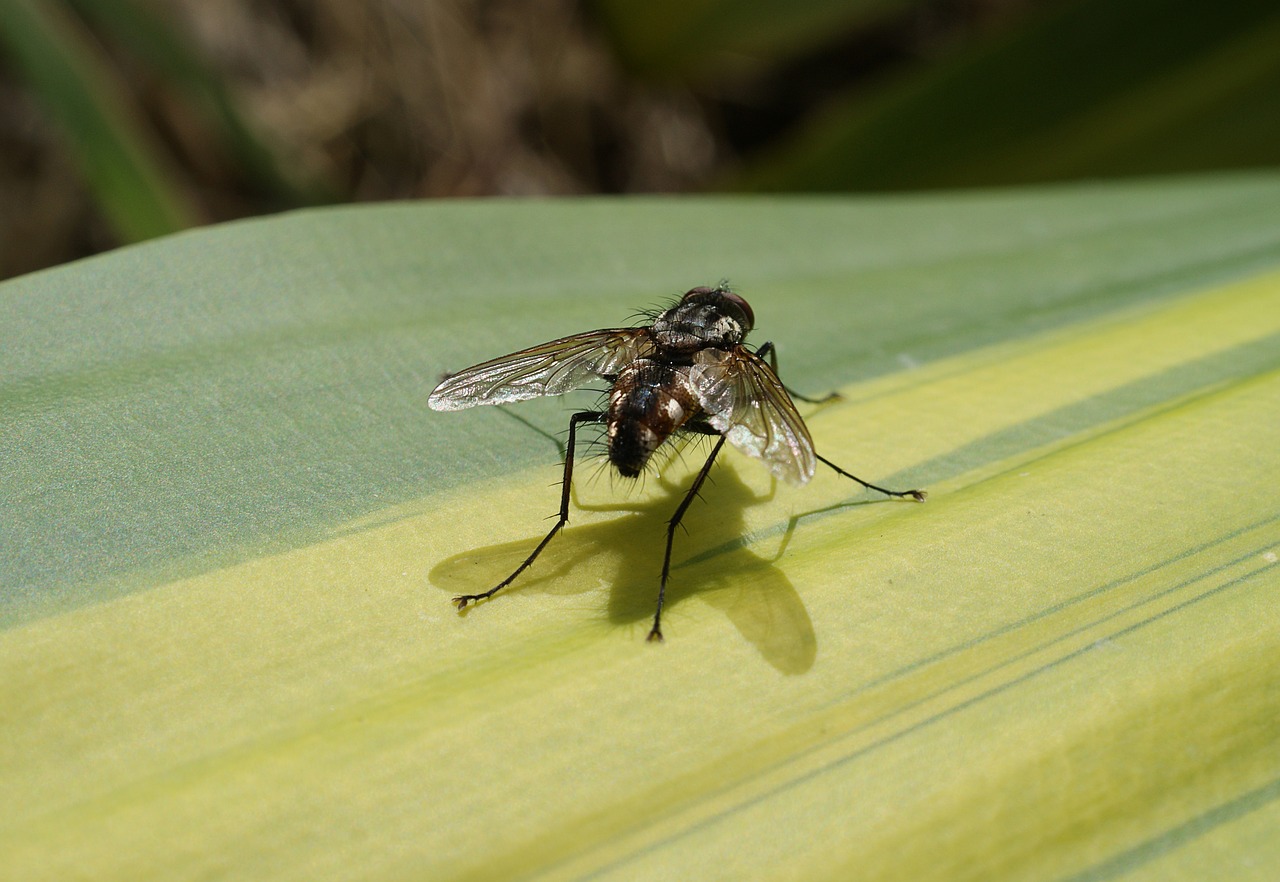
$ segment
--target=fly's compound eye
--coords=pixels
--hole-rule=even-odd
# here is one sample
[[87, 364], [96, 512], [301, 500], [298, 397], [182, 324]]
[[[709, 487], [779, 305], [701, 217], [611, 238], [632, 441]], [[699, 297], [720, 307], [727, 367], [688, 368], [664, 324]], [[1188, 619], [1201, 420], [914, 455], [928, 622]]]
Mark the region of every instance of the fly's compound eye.
[[740, 296], [722, 285], [714, 288], [705, 286], [696, 287], [688, 291], [682, 298], [682, 302], [695, 301], [711, 304], [728, 304], [739, 312], [744, 322], [743, 331], [748, 332], [754, 328], [754, 314], [748, 303]]
[[726, 301], [734, 305], [742, 312], [745, 317], [746, 323], [744, 331], [748, 331], [754, 328], [754, 314], [752, 309], [745, 299], [733, 292], [722, 288], [719, 293], [723, 296]]

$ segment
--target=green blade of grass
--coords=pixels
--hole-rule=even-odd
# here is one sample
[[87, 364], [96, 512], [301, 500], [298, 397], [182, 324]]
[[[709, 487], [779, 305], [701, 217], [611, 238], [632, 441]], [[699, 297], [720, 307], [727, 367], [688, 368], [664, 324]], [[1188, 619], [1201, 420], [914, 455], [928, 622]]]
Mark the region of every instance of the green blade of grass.
[[[1279, 867], [1280, 771], [1274, 748], [1280, 711], [1275, 418], [1280, 401], [1280, 177], [1258, 176], [908, 199], [746, 199], [449, 203], [314, 211], [187, 233], [0, 285], [3, 540], [0, 651], [0, 874], [7, 877], [540, 878], [1200, 878], [1227, 859], [1265, 879]], [[826, 472], [801, 489], [775, 485], [755, 461], [729, 454], [677, 538], [664, 646], [645, 644], [665, 526], [703, 447], [631, 490], [584, 456], [570, 525], [516, 586], [460, 617], [448, 597], [489, 587], [528, 554], [558, 501], [555, 435], [584, 398], [441, 415], [424, 401], [439, 373], [568, 332], [621, 323], [629, 312], [727, 274], [748, 297], [791, 386], [845, 398], [804, 412], [820, 452], [871, 481], [930, 489], [928, 504], [880, 501]]]
[[807, 0], [800, 2], [757, 0], [730, 2], [723, 0], [694, 0], [684, 3], [664, 0], [641, 7], [616, 0], [593, 0], [588, 5], [609, 34], [616, 52], [630, 67], [657, 79], [719, 79], [728, 71], [736, 73], [776, 63], [806, 49], [820, 45], [889, 10], [906, 5], [908, 0]]
[[204, 117], [213, 135], [225, 146], [236, 168], [280, 208], [337, 200], [335, 189], [321, 182], [304, 180], [300, 169], [285, 166], [242, 113], [232, 94], [178, 28], [150, 7], [127, 0], [68, 0], [75, 10], [125, 47], [135, 59], [149, 67], [165, 86], [178, 92]]
[[199, 213], [158, 145], [142, 125], [119, 81], [79, 24], [60, 3], [11, 0], [0, 17], [0, 46], [39, 97], [42, 106], [65, 132], [69, 148], [109, 223], [123, 241], [136, 241], [166, 234], [195, 224]]

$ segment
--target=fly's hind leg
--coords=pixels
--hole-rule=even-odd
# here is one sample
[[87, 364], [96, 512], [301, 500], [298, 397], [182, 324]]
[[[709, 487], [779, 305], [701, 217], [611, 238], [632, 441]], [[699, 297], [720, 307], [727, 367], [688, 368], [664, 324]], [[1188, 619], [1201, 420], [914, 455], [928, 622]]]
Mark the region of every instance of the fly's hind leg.
[[460, 611], [465, 609], [471, 603], [489, 598], [511, 583], [526, 569], [530, 566], [552, 539], [568, 521], [576, 436], [576, 430], [579, 424], [589, 422], [602, 422], [605, 418], [604, 412], [586, 411], [573, 414], [570, 420], [563, 476], [561, 503], [558, 518], [555, 524], [534, 550], [515, 571], [493, 588], [480, 594], [455, 596], [452, 600]]
[[[918, 502], [924, 502], [928, 494], [924, 491], [915, 489], [903, 491], [889, 490], [870, 483], [848, 472], [815, 452], [816, 458], [840, 475], [853, 480], [867, 489], [876, 491], [892, 497], [903, 498], [909, 497]], [[776, 348], [772, 342], [766, 342], [757, 351], [757, 355], [762, 358], [768, 358], [770, 366], [776, 377], [778, 373], [778, 366]], [[812, 398], [797, 393], [784, 384], [784, 388], [791, 397], [809, 403], [820, 404], [841, 398], [838, 392], [832, 392], [820, 398]]]
[[870, 483], [846, 471], [815, 452], [816, 458], [842, 476], [849, 478], [860, 484], [867, 489], [876, 491], [892, 497], [904, 498], [909, 497], [918, 502], [924, 502], [927, 497], [927, 491], [914, 489], [903, 491], [890, 490]]

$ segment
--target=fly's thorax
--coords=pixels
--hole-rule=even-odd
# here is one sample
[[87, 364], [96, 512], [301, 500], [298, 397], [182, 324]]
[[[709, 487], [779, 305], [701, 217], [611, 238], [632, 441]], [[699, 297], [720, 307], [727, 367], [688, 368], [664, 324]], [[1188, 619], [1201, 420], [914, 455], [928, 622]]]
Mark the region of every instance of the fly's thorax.
[[687, 366], [674, 365], [658, 359], [642, 358], [632, 363], [619, 374], [611, 389], [607, 414], [607, 439], [610, 460], [623, 476], [634, 477], [640, 473], [653, 453], [671, 434], [700, 413], [701, 409], [691, 384]]
[[673, 356], [689, 355], [705, 348], [727, 349], [742, 343], [751, 328], [750, 318], [732, 301], [725, 298], [722, 292], [711, 290], [704, 296], [687, 295], [680, 303], [658, 316], [653, 325], [653, 336], [660, 350]]

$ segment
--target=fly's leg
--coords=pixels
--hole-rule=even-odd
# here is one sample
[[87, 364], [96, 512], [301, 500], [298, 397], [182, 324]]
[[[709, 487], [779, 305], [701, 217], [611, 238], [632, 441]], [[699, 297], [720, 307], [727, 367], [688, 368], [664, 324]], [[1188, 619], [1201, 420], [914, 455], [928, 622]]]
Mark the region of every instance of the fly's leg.
[[[840, 393], [832, 391], [821, 397], [816, 398], [803, 395], [783, 384], [783, 387], [791, 398], [812, 404], [821, 404], [840, 399]], [[770, 341], [765, 343], [758, 349], [756, 354], [761, 358], [768, 358], [770, 366], [776, 376], [778, 376], [778, 361], [775, 345]]]
[[707, 476], [717, 455], [725, 442], [725, 437], [709, 425], [690, 423], [683, 428], [704, 434], [717, 435], [718, 439], [706, 461], [668, 524], [667, 535], [661, 581], [652, 628], [646, 640], [661, 642], [663, 638], [660, 623], [669, 573], [673, 541], [676, 529]]
[[534, 550], [514, 572], [493, 588], [480, 594], [455, 596], [452, 600], [460, 611], [464, 609], [471, 603], [488, 598], [510, 584], [526, 569], [530, 566], [551, 540], [568, 521], [576, 436], [576, 429], [580, 423], [591, 422], [602, 422], [605, 418], [604, 412], [588, 411], [576, 413], [570, 419], [563, 478], [561, 503], [557, 522]]
[[904, 491], [897, 491], [886, 489], [870, 483], [846, 471], [815, 452], [817, 459], [831, 468], [840, 475], [852, 479], [867, 489], [877, 491], [889, 496], [901, 498], [910, 497], [919, 502], [924, 502], [927, 496], [927, 491], [913, 489]]
[[[893, 491], [871, 484], [841, 468], [815, 452], [815, 457], [839, 474], [855, 481], [867, 489], [876, 491], [892, 497], [904, 498], [909, 496], [919, 503], [925, 501], [927, 492], [919, 490]], [[756, 351], [759, 357], [769, 359], [770, 366], [776, 377], [778, 373], [776, 348], [772, 342], [766, 342]], [[819, 404], [841, 398], [838, 392], [832, 392], [820, 398], [815, 399], [798, 394], [784, 384], [784, 388], [792, 398], [815, 404]]]

